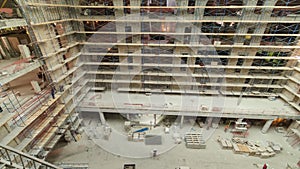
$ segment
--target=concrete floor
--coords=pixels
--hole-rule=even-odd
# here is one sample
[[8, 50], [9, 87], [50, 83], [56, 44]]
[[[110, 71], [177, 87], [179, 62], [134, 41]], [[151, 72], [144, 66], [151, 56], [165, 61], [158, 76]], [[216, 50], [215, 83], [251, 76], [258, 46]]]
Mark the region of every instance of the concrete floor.
[[[51, 152], [48, 157], [48, 161], [56, 163], [61, 162], [77, 162], [88, 163], [91, 169], [121, 169], [125, 163], [135, 163], [137, 169], [173, 169], [179, 166], [188, 166], [194, 169], [198, 168], [205, 169], [225, 169], [240, 168], [247, 169], [262, 168], [263, 163], [267, 163], [271, 166], [268, 168], [279, 169], [284, 169], [288, 163], [291, 164], [296, 164], [299, 160], [300, 154], [298, 149], [293, 148], [287, 143], [283, 133], [277, 133], [272, 127], [267, 134], [263, 134], [260, 132], [261, 126], [251, 127], [247, 139], [260, 142], [263, 144], [270, 140], [283, 146], [283, 151], [275, 156], [267, 159], [262, 159], [258, 157], [249, 156], [242, 154], [236, 154], [231, 150], [223, 150], [217, 141], [218, 136], [228, 138], [232, 138], [232, 133], [224, 133], [224, 126], [219, 126], [207, 140], [207, 149], [187, 149], [184, 142], [178, 145], [154, 158], [128, 158], [116, 155], [115, 155], [100, 148], [96, 141], [90, 140], [84, 132], [81, 139], [77, 142], [72, 142], [67, 144], [61, 143], [57, 145], [56, 149]], [[113, 129], [120, 131], [122, 127], [123, 121], [119, 118], [108, 118], [108, 124], [112, 126]], [[126, 146], [128, 147], [119, 147], [128, 151], [137, 151], [134, 147]], [[189, 122], [185, 121], [185, 126], [191, 126]], [[194, 128], [196, 130], [201, 129], [195, 125]], [[114, 144], [114, 141], [109, 141], [110, 144]]]
[[271, 101], [266, 98], [262, 98], [246, 97], [242, 98], [241, 102], [238, 106], [239, 98], [237, 97], [213, 96], [182, 95], [154, 94], [147, 96], [145, 94], [129, 93], [124, 93], [113, 91], [106, 91], [101, 93], [89, 92], [79, 105], [82, 111], [96, 111], [111, 112], [115, 111], [121, 113], [129, 112], [142, 114], [144, 113], [149, 114], [152, 110], [152, 113], [160, 112], [163, 114], [169, 113], [174, 115], [174, 113], [180, 114], [180, 112], [185, 112], [186, 115], [189, 112], [195, 116], [199, 115], [200, 108], [203, 106], [210, 108], [223, 108], [223, 114], [230, 117], [236, 117], [237, 114], [245, 118], [263, 119], [274, 118], [278, 115], [283, 116], [295, 116], [299, 113], [279, 98], [273, 101]]
[[[191, 131], [202, 130], [198, 127], [192, 127], [195, 123], [195, 119], [193, 116], [189, 119], [185, 118], [188, 121], [192, 120], [194, 123], [186, 124], [181, 129], [179, 125], [180, 121], [180, 117], [175, 120], [170, 128], [170, 134], [164, 134], [164, 126], [152, 127], [147, 131], [147, 135], [152, 135], [156, 138], [160, 136], [163, 144], [159, 145], [147, 145], [142, 141], [136, 142], [128, 141], [128, 131], [125, 131], [124, 126], [124, 118], [117, 114], [109, 114], [107, 125], [111, 127], [112, 131], [110, 134], [109, 140], [103, 139], [105, 134], [104, 127], [100, 125], [99, 121], [95, 120], [100, 118], [96, 116], [98, 113], [91, 113], [89, 114], [85, 113], [85, 115], [82, 115], [84, 120], [86, 134], [87, 134], [89, 138], [93, 139], [94, 143], [102, 148], [107, 151], [118, 156], [128, 157], [133, 158], [141, 158], [152, 157], [152, 152], [155, 148], [158, 152], [159, 155], [170, 150], [176, 145], [173, 137], [175, 133], [181, 137], [187, 132]], [[214, 130], [204, 130], [203, 137], [208, 139]], [[133, 131], [144, 128], [149, 126], [135, 127]], [[147, 119], [147, 115], [144, 115], [144, 117], [136, 118], [137, 119]], [[149, 116], [148, 119], [153, 119], [153, 117]], [[136, 151], [132, 151], [133, 148]]]
[[0, 75], [0, 79], [5, 78], [11, 74], [12, 74], [21, 70], [29, 66], [31, 66], [32, 63], [28, 62], [29, 59], [23, 59], [19, 57], [17, 58], [3, 59], [2, 61], [0, 58], [0, 72], [4, 72], [8, 74], [7, 75], [1, 76]]
[[38, 78], [37, 73], [40, 71], [37, 69], [27, 73], [26, 76], [23, 76], [14, 80], [9, 83], [10, 84], [10, 88], [14, 90], [15, 91], [19, 92], [21, 96], [29, 97], [34, 95], [35, 93], [31, 84], [31, 81], [36, 81], [41, 84], [42, 82], [42, 80]]

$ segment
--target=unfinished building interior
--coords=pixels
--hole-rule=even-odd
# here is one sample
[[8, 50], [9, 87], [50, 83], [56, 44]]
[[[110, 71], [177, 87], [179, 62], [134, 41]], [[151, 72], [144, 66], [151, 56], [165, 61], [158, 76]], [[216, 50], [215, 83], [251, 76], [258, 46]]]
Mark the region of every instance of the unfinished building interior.
[[[0, 32], [1, 36], [0, 45], [0, 168], [71, 168], [98, 168], [102, 165], [108, 168], [143, 168], [158, 167], [159, 160], [143, 167], [144, 161], [131, 161], [133, 164], [126, 164], [126, 158], [118, 161], [119, 157], [137, 159], [150, 157], [150, 161], [156, 158], [166, 158], [165, 152], [169, 153], [168, 158], [175, 159], [174, 154], [186, 153], [184, 149], [171, 150], [175, 145], [180, 146], [181, 141], [185, 143], [186, 148], [199, 149], [191, 158], [204, 151], [209, 154], [210, 148], [220, 149], [219, 141], [223, 149], [231, 149], [235, 152], [260, 157], [256, 168], [262, 168], [266, 163], [288, 168], [300, 167], [299, 151], [300, 145], [300, 59], [300, 0], [10, 0], [0, 0]], [[81, 143], [92, 139], [94, 147], [111, 155], [110, 164], [102, 164], [100, 160], [90, 161], [79, 155], [70, 157], [69, 148]], [[270, 134], [277, 135], [277, 141], [261, 140], [269, 143], [264, 146], [245, 141], [246, 137], [259, 139], [260, 135], [267, 138]], [[198, 168], [197, 164], [185, 162], [191, 157], [187, 156], [183, 163], [171, 162], [160, 168]], [[204, 163], [203, 168], [234, 168], [239, 165], [232, 161], [225, 164]], [[219, 133], [218, 142], [211, 138], [217, 137], [213, 132]], [[255, 165], [243, 167], [252, 169]], [[252, 158], [245, 162], [251, 163]], [[277, 164], [281, 160], [284, 164]]]

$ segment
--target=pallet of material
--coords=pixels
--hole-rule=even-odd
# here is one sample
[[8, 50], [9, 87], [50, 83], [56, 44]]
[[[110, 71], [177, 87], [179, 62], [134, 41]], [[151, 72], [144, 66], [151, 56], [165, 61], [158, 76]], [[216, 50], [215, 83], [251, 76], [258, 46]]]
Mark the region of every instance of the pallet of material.
[[249, 150], [249, 155], [252, 156], [258, 155], [257, 154], [258, 152], [257, 147], [253, 146], [248, 146]]
[[227, 148], [232, 149], [233, 147], [232, 143], [230, 142], [232, 141], [226, 140], [225, 141], [227, 145]]
[[274, 153], [274, 150], [270, 147], [266, 147], [266, 151], [270, 153]]
[[271, 153], [267, 152], [265, 152], [261, 153], [261, 156], [259, 157], [263, 158], [267, 158], [275, 156], [276, 153], [275, 152]]
[[200, 133], [187, 133], [185, 136], [186, 146], [187, 148], [200, 149], [205, 149], [206, 147], [205, 142], [202, 137], [202, 134]]
[[247, 145], [241, 144], [238, 143], [237, 145], [240, 151], [245, 153], [249, 153], [250, 151]]
[[256, 147], [256, 146], [255, 142], [251, 141], [247, 141], [247, 144], [251, 147]]
[[269, 143], [269, 146], [265, 146], [257, 142], [250, 141], [238, 138], [233, 138], [232, 141], [222, 138], [219, 137], [217, 140], [219, 142], [223, 149], [231, 149], [232, 146], [234, 153], [246, 153], [250, 156], [256, 156], [262, 158], [267, 158], [272, 157], [276, 155], [276, 152], [273, 147], [273, 146], [277, 145], [276, 150], [281, 149], [281, 147], [279, 144]]
[[230, 141], [226, 139], [220, 139], [219, 141], [223, 149], [232, 149], [233, 147], [233, 146], [231, 142], [232, 141]]
[[186, 139], [186, 147], [189, 148], [198, 149], [202, 149], [206, 148], [205, 142], [200, 140], [194, 139]]
[[259, 153], [263, 153], [266, 152], [266, 148], [262, 147], [258, 147], [258, 151]]
[[281, 147], [277, 145], [275, 145], [271, 147], [276, 153], [279, 153], [281, 151]]
[[220, 143], [223, 149], [227, 148], [227, 145], [224, 139], [222, 139], [221, 138]]
[[272, 150], [276, 152], [277, 153], [279, 153], [280, 152], [282, 148], [280, 147], [283, 147], [279, 144], [276, 144], [272, 142], [269, 142], [269, 147], [273, 149]]
[[197, 149], [205, 149], [206, 147], [206, 145], [205, 144], [197, 143], [190, 143], [186, 144], [187, 149], [188, 148]]
[[233, 147], [233, 151], [236, 153], [241, 153], [242, 152], [239, 148], [236, 143], [232, 143]]

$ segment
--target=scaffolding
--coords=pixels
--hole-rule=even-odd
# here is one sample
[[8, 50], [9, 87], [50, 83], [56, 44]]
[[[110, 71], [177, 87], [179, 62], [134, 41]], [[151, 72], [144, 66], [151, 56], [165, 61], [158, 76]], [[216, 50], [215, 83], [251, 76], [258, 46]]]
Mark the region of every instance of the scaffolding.
[[[178, 2], [171, 0], [134, 1], [122, 0], [101, 0], [93, 1], [87, 0], [75, 2], [69, 1], [53, 1], [27, 0], [24, 4], [27, 9], [27, 18], [30, 22], [36, 39], [32, 44], [36, 44], [41, 50], [40, 57], [54, 85], [58, 88], [62, 85], [69, 84], [63, 88], [68, 91], [62, 95], [62, 102], [68, 104], [73, 96], [77, 98], [74, 103], [79, 103], [90, 90], [101, 92], [108, 89], [119, 91], [140, 92], [149, 92], [149, 90], [172, 93], [216, 95], [220, 94], [232, 96], [244, 96], [263, 97], [276, 96], [281, 97], [299, 110], [299, 95], [295, 92], [298, 88], [285, 83], [299, 83], [296, 65], [298, 60], [296, 52], [300, 48], [298, 44], [300, 20], [298, 14], [299, 2], [294, 0], [270, 1], [260, 0], [256, 1], [224, 0], [218, 1], [208, 0], [204, 1], [192, 0]], [[286, 99], [285, 92], [293, 93], [293, 98]], [[69, 91], [72, 87], [74, 91]]]
[[[40, 92], [31, 97], [22, 96], [25, 100], [18, 101], [18, 96], [14, 93], [8, 91], [1, 93], [1, 115], [5, 115], [0, 121], [0, 128], [6, 130], [0, 130], [7, 132], [4, 136], [0, 135], [0, 140], [1, 144], [7, 145], [28, 153], [41, 159], [45, 159], [49, 152], [66, 132], [69, 130], [75, 133], [81, 125], [81, 120], [77, 118], [78, 114], [75, 109], [76, 105], [74, 98], [83, 98], [90, 89], [88, 86], [88, 80], [84, 78], [85, 72], [82, 64], [77, 64], [77, 60], [80, 55], [80, 44], [81, 36], [75, 33], [83, 30], [79, 28], [80, 23], [71, 20], [76, 18], [76, 12], [74, 8], [66, 7], [46, 7], [28, 6], [27, 1], [18, 1], [20, 6], [20, 10], [27, 24], [28, 35], [30, 36], [31, 40], [32, 57], [18, 62], [8, 67], [7, 65], [7, 70], [14, 70], [14, 75], [26, 68], [23, 73], [15, 76], [14, 79], [4, 77], [5, 84], [9, 84], [13, 80], [17, 78], [21, 78], [28, 72], [29, 66], [22, 64], [30, 60], [35, 60], [35, 63], [39, 63], [35, 68], [39, 68], [47, 87]], [[63, 20], [57, 24], [56, 20]], [[21, 65], [16, 68], [12, 66]], [[48, 24], [43, 23], [48, 22]]]

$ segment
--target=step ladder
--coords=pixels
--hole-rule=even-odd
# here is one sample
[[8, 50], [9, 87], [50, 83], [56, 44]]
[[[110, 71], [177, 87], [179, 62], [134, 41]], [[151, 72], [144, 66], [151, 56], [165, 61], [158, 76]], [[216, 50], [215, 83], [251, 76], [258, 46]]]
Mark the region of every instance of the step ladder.
[[29, 155], [18, 150], [2, 144], [0, 144], [0, 169], [12, 168], [25, 169], [61, 169], [63, 168], [54, 165], [43, 160]]

